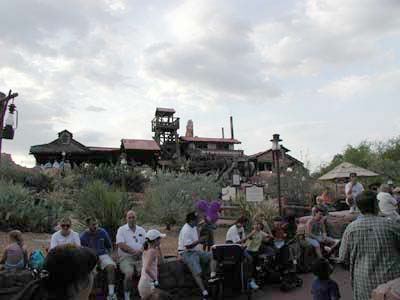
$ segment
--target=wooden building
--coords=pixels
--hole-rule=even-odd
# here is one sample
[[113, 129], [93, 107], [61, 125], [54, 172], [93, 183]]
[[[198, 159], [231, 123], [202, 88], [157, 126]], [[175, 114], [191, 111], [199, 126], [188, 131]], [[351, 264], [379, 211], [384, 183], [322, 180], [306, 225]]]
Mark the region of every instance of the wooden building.
[[161, 154], [161, 149], [157, 142], [153, 140], [133, 139], [121, 139], [121, 152], [126, 154], [126, 158], [128, 163], [133, 165], [138, 164], [145, 164], [154, 168], [156, 167]]
[[119, 160], [120, 152], [120, 148], [102, 147], [94, 147], [86, 146], [72, 138], [73, 134], [67, 130], [64, 130], [58, 133], [58, 138], [50, 143], [46, 144], [31, 146], [30, 150], [30, 154], [34, 155], [37, 164], [45, 164], [49, 162], [53, 163], [55, 161], [69, 160], [71, 163], [80, 164], [83, 162], [96, 163], [94, 164], [105, 163], [115, 163]]
[[[268, 149], [268, 150], [257, 153], [249, 156], [249, 160], [255, 163], [256, 172], [271, 171], [273, 170], [273, 162], [272, 149]], [[288, 153], [290, 150], [283, 146], [281, 146], [281, 150], [280, 163], [283, 168], [284, 165], [287, 169], [288, 167], [295, 168], [299, 167], [304, 168], [303, 163], [290, 155]]]

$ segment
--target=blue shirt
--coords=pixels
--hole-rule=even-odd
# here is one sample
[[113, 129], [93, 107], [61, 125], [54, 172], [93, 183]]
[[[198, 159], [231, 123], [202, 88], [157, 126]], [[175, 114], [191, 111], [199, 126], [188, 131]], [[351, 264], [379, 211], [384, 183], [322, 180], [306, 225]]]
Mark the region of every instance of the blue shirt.
[[98, 228], [97, 232], [93, 233], [88, 230], [88, 229], [81, 233], [80, 237], [81, 243], [81, 245], [92, 249], [96, 251], [96, 253], [98, 256], [106, 254], [112, 249], [112, 244], [109, 236], [107, 232], [102, 228]]
[[313, 300], [336, 300], [341, 298], [338, 286], [336, 282], [332, 280], [325, 280], [315, 279], [312, 285], [312, 289], [311, 293], [313, 294]]

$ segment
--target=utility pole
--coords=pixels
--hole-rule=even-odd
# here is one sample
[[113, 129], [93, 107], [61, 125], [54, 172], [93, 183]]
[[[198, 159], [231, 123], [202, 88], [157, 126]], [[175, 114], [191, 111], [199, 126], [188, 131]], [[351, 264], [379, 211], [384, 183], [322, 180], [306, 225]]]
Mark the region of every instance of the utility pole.
[[1, 162], [2, 142], [3, 137], [4, 119], [7, 109], [9, 101], [12, 99], [16, 98], [18, 95], [18, 93], [12, 93], [11, 89], [7, 97], [5, 94], [0, 92], [0, 164]]

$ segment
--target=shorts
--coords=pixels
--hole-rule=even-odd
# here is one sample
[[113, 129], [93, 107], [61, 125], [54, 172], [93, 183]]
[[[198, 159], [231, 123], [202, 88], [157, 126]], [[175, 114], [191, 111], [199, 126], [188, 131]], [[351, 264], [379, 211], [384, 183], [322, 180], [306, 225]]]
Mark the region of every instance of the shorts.
[[108, 254], [104, 254], [99, 256], [100, 267], [103, 271], [107, 266], [113, 265], [112, 266], [116, 267], [116, 264]]
[[183, 259], [183, 260], [188, 267], [195, 276], [200, 274], [202, 273], [201, 264], [201, 263], [206, 264], [208, 264], [211, 260], [212, 255], [211, 252], [193, 251], [185, 251], [180, 254]]
[[137, 274], [141, 274], [142, 265], [142, 261], [141, 258], [132, 256], [123, 256], [125, 257], [120, 257], [119, 262], [119, 266], [121, 271], [125, 276], [130, 274], [134, 274], [136, 272]]
[[151, 294], [153, 289], [151, 280], [147, 278], [143, 278], [143, 276], [142, 276], [139, 281], [138, 286], [138, 291], [141, 298], [142, 299], [146, 298], [147, 297]]

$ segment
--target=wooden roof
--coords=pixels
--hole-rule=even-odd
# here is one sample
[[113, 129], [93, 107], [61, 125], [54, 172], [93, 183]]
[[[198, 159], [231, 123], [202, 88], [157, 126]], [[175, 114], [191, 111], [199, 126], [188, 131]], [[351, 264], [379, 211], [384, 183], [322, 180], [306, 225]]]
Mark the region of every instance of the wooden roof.
[[190, 137], [182, 136], [179, 138], [183, 141], [190, 142], [200, 142], [219, 143], [238, 144], [242, 143], [240, 141], [235, 139], [219, 138], [214, 138], [200, 137], [194, 136], [196, 137]]
[[170, 115], [175, 113], [176, 111], [174, 109], [170, 108], [165, 108], [157, 107], [156, 110], [156, 115]]
[[358, 177], [371, 177], [378, 176], [380, 175], [376, 173], [347, 162], [344, 162], [339, 165], [330, 171], [319, 178], [317, 179], [320, 180], [330, 180], [342, 178], [346, 178], [350, 177], [350, 173], [356, 173]]
[[60, 153], [64, 152], [69, 153], [86, 153], [90, 152], [90, 149], [82, 144], [73, 139], [71, 139], [70, 143], [66, 144], [61, 141], [60, 139], [57, 139], [47, 144], [44, 144], [31, 146], [30, 150], [30, 154], [39, 154], [56, 153]]
[[161, 150], [159, 145], [158, 145], [156, 141], [152, 140], [132, 139], [122, 139], [121, 141], [122, 145], [125, 150], [140, 150], [155, 151], [159, 151]]

